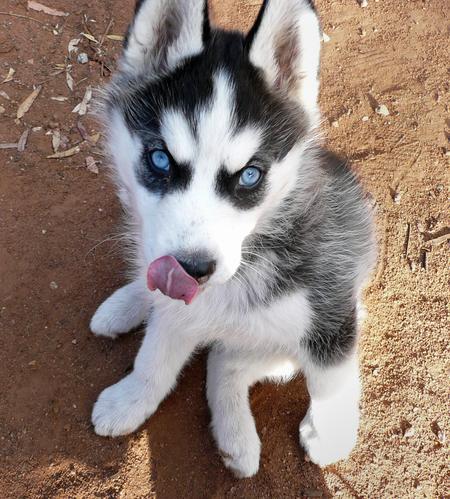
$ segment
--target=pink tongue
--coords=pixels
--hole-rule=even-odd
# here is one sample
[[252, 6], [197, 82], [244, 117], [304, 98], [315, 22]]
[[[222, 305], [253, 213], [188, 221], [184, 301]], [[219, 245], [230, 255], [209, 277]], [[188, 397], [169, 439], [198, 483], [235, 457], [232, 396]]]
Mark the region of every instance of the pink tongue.
[[152, 262], [148, 268], [147, 277], [147, 282], [148, 288], [152, 291], [158, 289], [164, 294], [174, 299], [183, 300], [186, 304], [190, 304], [196, 296], [199, 289], [199, 285], [197, 281], [187, 273], [174, 257], [170, 256], [164, 256]]

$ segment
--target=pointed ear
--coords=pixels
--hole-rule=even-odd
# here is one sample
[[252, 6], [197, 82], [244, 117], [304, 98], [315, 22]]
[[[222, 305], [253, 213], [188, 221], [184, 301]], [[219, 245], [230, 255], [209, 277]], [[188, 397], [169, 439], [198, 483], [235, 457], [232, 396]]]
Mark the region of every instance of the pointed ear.
[[128, 30], [124, 46], [124, 53], [122, 59], [122, 70], [133, 75], [144, 74], [162, 74], [174, 69], [185, 59], [200, 53], [203, 49], [205, 40], [209, 37], [210, 31], [208, 13], [207, 0], [137, 0], [135, 16]]
[[311, 0], [265, 0], [260, 11], [255, 24], [247, 36], [246, 42], [250, 60], [254, 65], [262, 70], [268, 84], [272, 87], [285, 93], [292, 98], [299, 99], [307, 111], [317, 114], [317, 98], [319, 86], [318, 75], [320, 56], [320, 31], [319, 22]]

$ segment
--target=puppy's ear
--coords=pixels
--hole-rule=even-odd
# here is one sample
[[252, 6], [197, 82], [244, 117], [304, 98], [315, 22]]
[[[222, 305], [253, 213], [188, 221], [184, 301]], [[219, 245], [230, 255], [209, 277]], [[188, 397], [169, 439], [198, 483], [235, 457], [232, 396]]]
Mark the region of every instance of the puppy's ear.
[[317, 113], [318, 74], [320, 55], [320, 29], [318, 20], [311, 0], [264, 0], [263, 4], [255, 24], [246, 38], [246, 43], [251, 63], [261, 69], [268, 84], [272, 87], [283, 92], [292, 98], [299, 99], [307, 111]]
[[200, 53], [203, 49], [205, 40], [209, 37], [210, 29], [208, 14], [207, 0], [137, 0], [135, 15], [126, 37], [122, 62], [122, 70], [133, 75], [147, 74], [156, 76], [173, 70], [185, 59]]

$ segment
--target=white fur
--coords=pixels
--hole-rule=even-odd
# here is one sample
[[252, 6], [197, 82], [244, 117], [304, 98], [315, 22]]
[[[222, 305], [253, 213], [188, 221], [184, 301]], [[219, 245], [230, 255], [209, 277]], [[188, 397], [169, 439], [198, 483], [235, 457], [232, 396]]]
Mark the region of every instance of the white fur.
[[[143, 344], [136, 359], [133, 373], [101, 394], [94, 408], [93, 421], [97, 434], [115, 436], [128, 433], [138, 428], [156, 409], [159, 404], [174, 386], [179, 372], [196, 348], [204, 344], [220, 342], [223, 350], [223, 361], [216, 366], [214, 359], [219, 355], [216, 349], [211, 355], [208, 383], [208, 398], [213, 414], [213, 425], [219, 444], [228, 456], [224, 461], [241, 476], [248, 476], [256, 472], [259, 459], [259, 443], [248, 406], [247, 396], [249, 387], [261, 378], [286, 379], [298, 370], [299, 344], [298, 340], [309, 325], [310, 312], [306, 296], [302, 292], [278, 300], [262, 314], [258, 311], [229, 315], [230, 303], [225, 299], [234, 300], [233, 289], [225, 294], [213, 289], [206, 291], [189, 307], [157, 294], [154, 298], [154, 307]], [[109, 324], [110, 330], [119, 325], [128, 329], [134, 324], [134, 314], [126, 315], [125, 301], [120, 301], [120, 318], [116, 313], [117, 325], [111, 320]], [[136, 306], [140, 296], [142, 306], [147, 306], [147, 299], [128, 286], [119, 290], [124, 298], [129, 289], [129, 305]], [[222, 375], [214, 375], [215, 370], [231, 371], [228, 375], [233, 377], [233, 384], [225, 382]], [[236, 388], [241, 394], [242, 405], [232, 402], [236, 396]], [[291, 328], [294, 317], [298, 325], [296, 329]], [[127, 316], [131, 324], [124, 325]], [[240, 365], [240, 371], [230, 367]], [[110, 299], [106, 304], [110, 305], [115, 301]], [[248, 440], [244, 446], [241, 437]], [[230, 441], [232, 429], [235, 437]], [[136, 283], [137, 290], [142, 284]], [[241, 420], [243, 427], [236, 422]]]
[[246, 166], [260, 146], [262, 140], [261, 133], [257, 128], [251, 127], [247, 127], [239, 131], [230, 138], [229, 147], [228, 151], [225, 151], [225, 166], [230, 173], [234, 173], [239, 171]]
[[[209, 297], [206, 291], [189, 307], [156, 294], [154, 303], [155, 311], [151, 318], [143, 344], [137, 356], [133, 373], [101, 394], [94, 408], [93, 417], [96, 432], [102, 435], [118, 436], [134, 431], [150, 416], [175, 385], [178, 374], [195, 349], [203, 344], [216, 343], [222, 345], [212, 350], [208, 364], [208, 399], [213, 417], [212, 424], [213, 432], [226, 465], [240, 477], [253, 475], [258, 470], [260, 446], [248, 402], [248, 388], [264, 378], [285, 381], [301, 368], [304, 372], [311, 397], [311, 405], [300, 427], [300, 440], [313, 462], [323, 466], [348, 456], [356, 441], [359, 416], [358, 406], [360, 389], [356, 355], [335, 368], [321, 369], [309, 363], [299, 341], [309, 324], [311, 314], [306, 295], [301, 293], [280, 299], [262, 313], [248, 311], [230, 316], [227, 311], [234, 297], [232, 288], [223, 294], [211, 288]], [[140, 305], [148, 307], [148, 298], [136, 290], [142, 289], [142, 282], [118, 290], [122, 297], [119, 302], [112, 297], [100, 309], [107, 305], [112, 314], [107, 327], [115, 332], [121, 326], [126, 330], [135, 326], [134, 308]], [[126, 297], [128, 291], [130, 313], [126, 313]], [[119, 304], [117, 310], [111, 309], [114, 303]]]
[[307, 414], [300, 425], [300, 441], [312, 461], [321, 466], [325, 466], [347, 458], [356, 444], [359, 421], [359, 403], [361, 387], [360, 388], [358, 361], [356, 354], [338, 366], [325, 369], [309, 366], [305, 372], [311, 401]]
[[[161, 65], [166, 71], [173, 70], [184, 59], [198, 53], [203, 49], [202, 36], [203, 0], [146, 0], [142, 5], [134, 21], [129, 37], [128, 44], [121, 62], [123, 71], [134, 74], [145, 73], [156, 77], [161, 72]], [[173, 23], [179, 24], [180, 30], [175, 33], [175, 38], [169, 46], [160, 44], [160, 37], [166, 35], [167, 30], [164, 21], [170, 17]], [[160, 53], [164, 49], [167, 53]]]
[[149, 294], [144, 278], [133, 282], [121, 288], [112, 294], [98, 309], [92, 319], [90, 324], [90, 328], [93, 333], [99, 336], [104, 336], [114, 338], [120, 334], [125, 333], [138, 326], [147, 319], [150, 311], [151, 303], [151, 295]]
[[297, 81], [292, 90], [288, 89], [288, 93], [294, 98], [298, 98], [312, 119], [316, 123], [319, 117], [317, 102], [318, 91], [319, 87], [318, 74], [320, 55], [320, 27], [317, 17], [306, 0], [280, 0], [276, 1], [269, 1], [262, 21], [250, 51], [250, 59], [254, 65], [263, 70], [269, 83], [274, 86], [276, 85], [281, 73], [277, 50], [280, 44], [287, 40], [292, 39], [298, 51], [298, 56], [292, 61], [293, 67], [288, 69], [284, 67], [284, 71], [289, 71]]
[[161, 122], [161, 134], [164, 139], [167, 148], [177, 163], [190, 163], [195, 160], [196, 152], [196, 146], [194, 137], [191, 129], [185, 117], [178, 111], [169, 110], [164, 113]]
[[125, 124], [122, 115], [117, 111], [113, 112], [111, 122], [107, 129], [109, 150], [114, 160], [116, 166], [115, 171], [116, 180], [119, 185], [119, 196], [124, 205], [128, 207], [132, 213], [136, 213], [136, 206], [133, 194], [136, 190], [137, 186], [137, 182], [134, 169], [140, 158], [142, 150], [142, 145], [136, 136], [132, 136]]

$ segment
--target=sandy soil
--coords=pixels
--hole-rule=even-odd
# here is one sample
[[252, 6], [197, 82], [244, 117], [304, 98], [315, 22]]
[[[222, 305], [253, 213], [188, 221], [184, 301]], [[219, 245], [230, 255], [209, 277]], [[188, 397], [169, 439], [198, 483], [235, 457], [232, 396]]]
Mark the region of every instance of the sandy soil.
[[[131, 14], [134, 0], [105, 0], [101, 2], [55, 0], [43, 2], [71, 14], [64, 18], [26, 10], [24, 0], [0, 0], [0, 82], [12, 66], [16, 71], [11, 81], [0, 84], [0, 143], [16, 143], [24, 130], [31, 129], [25, 150], [0, 149], [0, 393], [0, 487], [2, 497], [15, 498], [148, 498], [188, 498], [401, 497], [444, 497], [449, 491], [445, 458], [448, 430], [448, 349], [449, 247], [446, 236], [450, 231], [448, 204], [450, 138], [448, 63], [448, 0], [369, 0], [365, 9], [354, 0], [317, 0], [319, 11], [329, 40], [323, 47], [321, 104], [325, 117], [323, 130], [331, 148], [349, 156], [377, 206], [380, 247], [379, 267], [365, 298], [369, 311], [360, 346], [364, 392], [359, 444], [349, 460], [323, 470], [305, 461], [297, 439], [298, 425], [307, 408], [308, 399], [302, 378], [283, 386], [259, 385], [252, 390], [251, 401], [263, 445], [260, 473], [252, 479], [237, 481], [223, 468], [208, 430], [209, 417], [204, 394], [205, 363], [202, 355], [186, 369], [175, 392], [162, 405], [155, 416], [134, 436], [112, 440], [96, 437], [90, 425], [90, 410], [100, 390], [119, 379], [130, 368], [141, 338], [140, 333], [112, 342], [92, 337], [87, 322], [98, 304], [123, 282], [124, 266], [113, 235], [120, 213], [99, 149], [83, 141], [80, 152], [66, 159], [46, 159], [52, 152], [52, 137], [60, 131], [63, 151], [82, 142], [77, 119], [95, 139], [97, 124], [71, 112], [84, 95], [87, 85], [95, 86], [107, 81], [120, 49], [120, 42], [102, 35], [123, 33]], [[255, 16], [258, 0], [213, 1], [215, 18], [224, 26], [247, 29]], [[91, 33], [100, 44], [81, 36], [78, 53], [85, 52], [91, 60], [87, 64], [78, 64], [76, 52], [68, 60], [67, 43], [81, 33]], [[15, 122], [18, 106], [40, 82], [44, 87], [24, 118]], [[99, 174], [88, 171], [84, 165], [87, 155], [98, 160]], [[67, 87], [64, 66], [72, 63], [73, 92]], [[384, 104], [391, 114], [382, 117], [373, 110]], [[68, 97], [65, 101], [51, 100], [58, 96]]]

